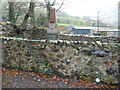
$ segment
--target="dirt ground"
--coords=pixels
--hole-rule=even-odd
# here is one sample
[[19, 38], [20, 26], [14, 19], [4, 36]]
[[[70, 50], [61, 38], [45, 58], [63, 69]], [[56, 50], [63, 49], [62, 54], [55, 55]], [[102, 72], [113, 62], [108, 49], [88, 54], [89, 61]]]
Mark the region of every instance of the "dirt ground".
[[94, 82], [89, 82], [81, 80], [67, 79], [67, 78], [65, 79], [58, 77], [55, 76], [53, 77], [48, 76], [41, 73], [27, 72], [13, 69], [9, 69], [3, 68], [2, 71], [2, 88], [117, 88], [114, 86], [112, 86], [104, 84], [98, 84]]

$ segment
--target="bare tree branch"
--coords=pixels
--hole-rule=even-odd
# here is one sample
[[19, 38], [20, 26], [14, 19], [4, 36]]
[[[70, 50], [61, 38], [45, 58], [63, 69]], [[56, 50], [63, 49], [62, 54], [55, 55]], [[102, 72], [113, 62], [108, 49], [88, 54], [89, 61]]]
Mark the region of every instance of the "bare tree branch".
[[53, 6], [54, 6], [56, 1], [57, 0], [53, 0], [55, 1], [50, 5]]
[[34, 18], [33, 11], [34, 13], [35, 3], [36, 2], [32, 2], [32, 0], [31, 1], [29, 7], [29, 9], [25, 16], [22, 24], [25, 29], [27, 25], [27, 22], [29, 18], [30, 17]]
[[40, 3], [40, 6], [43, 6], [44, 4], [44, 2]]
[[2, 17], [3, 21], [7, 23], [8, 19], [7, 21], [7, 17], [6, 19], [4, 16]]
[[60, 7], [55, 11], [58, 12], [60, 10], [65, 1], [65, 0], [61, 3]]

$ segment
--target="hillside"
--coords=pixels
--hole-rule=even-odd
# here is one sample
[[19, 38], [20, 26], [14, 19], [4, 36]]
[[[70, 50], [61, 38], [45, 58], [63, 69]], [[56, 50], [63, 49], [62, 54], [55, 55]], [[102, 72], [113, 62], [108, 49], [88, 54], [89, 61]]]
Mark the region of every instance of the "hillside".
[[[57, 20], [57, 24], [59, 28], [60, 26], [64, 27], [62, 26], [67, 27], [71, 26], [82, 27], [96, 27], [97, 25], [97, 21], [96, 20], [91, 18], [92, 17], [85, 17], [87, 16], [81, 17], [74, 17], [69, 15], [64, 12], [57, 12], [57, 18], [56, 16]], [[116, 26], [107, 22], [103, 22], [101, 19], [100, 21], [99, 24], [100, 22], [99, 26], [102, 27], [108, 27], [113, 28]]]
[[[57, 15], [56, 19], [57, 17], [57, 21], [58, 25], [67, 26], [71, 26], [69, 25], [76, 26], [89, 27], [96, 27], [97, 25], [97, 21], [92, 19], [90, 18], [92, 17], [85, 17], [87, 16], [81, 17], [74, 17], [69, 15], [64, 12], [58, 12]], [[101, 22], [100, 21], [100, 26], [106, 26], [106, 24]]]

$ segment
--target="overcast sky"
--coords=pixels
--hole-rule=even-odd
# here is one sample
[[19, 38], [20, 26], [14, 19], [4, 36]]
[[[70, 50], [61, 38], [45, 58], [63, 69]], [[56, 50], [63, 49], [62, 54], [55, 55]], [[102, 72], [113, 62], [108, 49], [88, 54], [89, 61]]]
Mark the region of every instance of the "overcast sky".
[[[60, 10], [65, 12], [69, 14], [69, 15], [76, 16], [97, 16], [97, 12], [100, 11], [102, 12], [106, 10], [103, 9], [108, 9], [114, 6], [115, 5], [117, 5], [120, 0], [65, 0], [65, 2], [63, 6]], [[19, 2], [32, 1], [30, 0], [8, 0], [11, 1], [21, 1]], [[64, 0], [56, 0], [56, 2], [62, 3]], [[33, 0], [36, 1], [45, 1], [43, 0]], [[6, 0], [0, 0], [1, 1], [8, 1]], [[55, 0], [51, 0], [49, 1], [53, 1]]]
[[[120, 0], [65, 0], [65, 5], [62, 7], [61, 11], [67, 12], [69, 14], [73, 16], [96, 16], [98, 11], [100, 10], [101, 12], [105, 10], [102, 9], [108, 9], [114, 6], [114, 5], [118, 5], [117, 4]], [[60, 0], [61, 2], [64, 0]]]

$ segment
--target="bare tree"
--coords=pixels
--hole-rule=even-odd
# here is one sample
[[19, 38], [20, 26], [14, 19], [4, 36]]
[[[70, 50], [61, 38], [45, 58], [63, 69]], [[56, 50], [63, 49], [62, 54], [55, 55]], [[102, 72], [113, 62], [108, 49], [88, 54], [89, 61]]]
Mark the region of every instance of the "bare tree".
[[29, 7], [29, 9], [25, 16], [22, 24], [24, 29], [26, 29], [26, 28], [28, 21], [29, 17], [31, 17], [31, 20], [34, 24], [35, 20], [34, 22], [35, 19], [34, 14], [35, 2], [34, 2], [31, 0]]
[[[46, 4], [47, 12], [47, 17], [49, 21], [50, 19], [50, 11], [51, 7], [55, 5], [57, 0], [55, 0], [52, 2], [49, 1], [51, 0], [44, 0]], [[60, 7], [55, 11], [57, 12], [61, 9], [65, 1], [66, 0], [62, 0], [64, 1], [60, 4]]]
[[[16, 24], [16, 22], [19, 16], [20, 16], [26, 12], [25, 8], [27, 3], [23, 2], [8, 2], [7, 4], [6, 2], [6, 6], [8, 3], [8, 7], [7, 7], [4, 5], [3, 9], [4, 7], [4, 12], [2, 17], [5, 22], [9, 21], [10, 22], [13, 24]], [[8, 12], [8, 14], [6, 13]], [[6, 15], [7, 14], [7, 17]]]
[[9, 6], [9, 13], [8, 14], [9, 20], [13, 25], [15, 22], [15, 15], [14, 10], [15, 2], [8, 2]]
[[60, 7], [55, 11], [57, 12], [61, 9], [65, 1], [65, 0], [61, 3]]
[[26, 5], [26, 3], [24, 2], [16, 2], [15, 5], [15, 24], [17, 20], [19, 16], [21, 16], [24, 12], [25, 14], [25, 10], [23, 9]]

